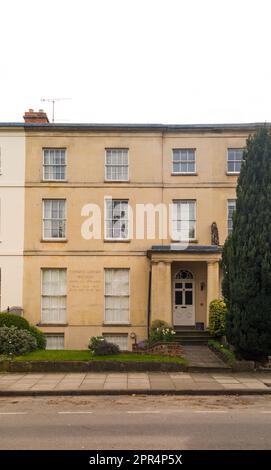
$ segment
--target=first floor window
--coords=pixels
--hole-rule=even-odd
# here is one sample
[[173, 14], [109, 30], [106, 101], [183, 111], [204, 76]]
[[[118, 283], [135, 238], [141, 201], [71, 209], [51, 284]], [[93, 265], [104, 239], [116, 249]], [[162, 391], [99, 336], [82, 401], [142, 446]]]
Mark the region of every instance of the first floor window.
[[126, 334], [103, 334], [104, 339], [109, 342], [117, 345], [121, 351], [127, 351], [128, 349], [128, 335]]
[[63, 324], [67, 323], [66, 306], [67, 289], [66, 284], [66, 269], [42, 269], [42, 297], [41, 301], [42, 305], [42, 313], [41, 317], [42, 323]]
[[129, 323], [129, 269], [118, 269], [105, 269], [105, 322], [112, 323]]
[[227, 223], [228, 227], [228, 234], [229, 236], [232, 232], [233, 228], [233, 215], [236, 209], [236, 200], [228, 200], [228, 219]]
[[232, 149], [228, 149], [227, 168], [228, 173], [240, 173], [241, 167], [243, 160], [243, 154], [244, 150], [239, 148], [230, 148]]
[[43, 239], [66, 239], [66, 200], [62, 199], [44, 199], [43, 202]]
[[61, 181], [66, 180], [66, 149], [49, 148], [51, 149], [43, 149], [43, 179], [47, 181], [54, 180]]
[[129, 209], [128, 200], [122, 200], [106, 199], [106, 205], [105, 210], [106, 214], [105, 221], [105, 239], [127, 239], [129, 231], [129, 220], [128, 213]]
[[46, 334], [46, 349], [49, 350], [63, 350], [64, 348], [64, 334]]
[[195, 149], [173, 149], [173, 173], [176, 174], [191, 174], [195, 173], [196, 169], [196, 164]]
[[106, 180], [115, 181], [128, 181], [128, 149], [106, 149], [105, 176]]
[[174, 240], [187, 241], [195, 239], [196, 227], [196, 217], [195, 213], [196, 209], [196, 205], [195, 201], [191, 200], [177, 200], [173, 202], [173, 210], [172, 219], [173, 227], [172, 234]]

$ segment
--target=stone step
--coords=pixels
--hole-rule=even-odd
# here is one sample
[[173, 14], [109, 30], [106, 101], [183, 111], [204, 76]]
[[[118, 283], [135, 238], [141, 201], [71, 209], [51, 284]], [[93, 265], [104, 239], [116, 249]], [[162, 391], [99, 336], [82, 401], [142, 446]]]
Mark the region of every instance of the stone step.
[[195, 336], [211, 336], [209, 331], [207, 330], [202, 331], [196, 330], [186, 330], [182, 331], [178, 330], [175, 330], [176, 334], [175, 336]]
[[180, 345], [207, 345], [208, 341], [209, 340], [204, 339], [200, 340], [201, 339], [193, 339], [187, 338], [189, 339], [185, 339], [177, 340], [178, 343], [180, 343]]

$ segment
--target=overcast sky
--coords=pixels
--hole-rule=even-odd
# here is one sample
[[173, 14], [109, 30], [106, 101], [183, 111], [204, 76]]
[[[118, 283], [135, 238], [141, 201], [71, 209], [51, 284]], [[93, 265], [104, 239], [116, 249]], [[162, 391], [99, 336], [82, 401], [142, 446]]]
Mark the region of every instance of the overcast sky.
[[29, 108], [45, 108], [51, 120], [51, 104], [40, 102], [41, 98], [71, 98], [56, 104], [56, 120], [68, 122], [201, 123], [271, 121], [271, 0], [61, 0], [0, 0], [0, 121], [22, 121], [22, 114]]

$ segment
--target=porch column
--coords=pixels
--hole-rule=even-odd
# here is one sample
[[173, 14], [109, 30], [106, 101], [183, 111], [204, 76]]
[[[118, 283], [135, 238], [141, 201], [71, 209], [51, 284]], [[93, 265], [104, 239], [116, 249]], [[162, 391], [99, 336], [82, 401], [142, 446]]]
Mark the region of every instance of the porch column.
[[219, 262], [217, 261], [209, 261], [211, 262], [207, 262], [207, 318], [206, 325], [208, 328], [209, 324], [209, 306], [211, 301], [220, 297], [219, 276]]
[[172, 291], [171, 286], [171, 262], [158, 261], [160, 262], [152, 262], [152, 274], [151, 297], [151, 322], [157, 319], [166, 321], [170, 326], [172, 323], [172, 300], [171, 296]]

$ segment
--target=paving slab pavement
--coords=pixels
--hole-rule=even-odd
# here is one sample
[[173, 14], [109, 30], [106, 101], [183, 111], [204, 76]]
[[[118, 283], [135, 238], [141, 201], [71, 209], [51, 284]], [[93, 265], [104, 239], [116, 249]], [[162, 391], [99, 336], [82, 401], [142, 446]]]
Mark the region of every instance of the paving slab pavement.
[[156, 394], [160, 393], [179, 394], [204, 394], [216, 394], [227, 394], [231, 392], [245, 394], [256, 393], [271, 394], [271, 376], [266, 373], [259, 373], [255, 372], [249, 373], [203, 373], [191, 372], [157, 373], [152, 372], [148, 373], [109, 373], [61, 374], [34, 374], [28, 373], [24, 374], [0, 373], [0, 396], [21, 395], [63, 395], [119, 394], [141, 393]]

